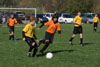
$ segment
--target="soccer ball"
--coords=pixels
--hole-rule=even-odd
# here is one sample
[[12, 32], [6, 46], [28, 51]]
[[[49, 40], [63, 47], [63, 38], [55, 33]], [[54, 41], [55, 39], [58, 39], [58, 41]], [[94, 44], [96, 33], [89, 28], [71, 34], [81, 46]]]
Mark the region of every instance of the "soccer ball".
[[46, 54], [46, 58], [49, 59], [51, 59], [53, 56], [53, 54], [49, 52], [49, 53]]

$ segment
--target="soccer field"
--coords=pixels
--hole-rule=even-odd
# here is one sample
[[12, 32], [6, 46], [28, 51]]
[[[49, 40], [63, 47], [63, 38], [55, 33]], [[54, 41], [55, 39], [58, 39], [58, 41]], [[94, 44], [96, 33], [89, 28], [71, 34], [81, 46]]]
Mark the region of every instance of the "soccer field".
[[[98, 32], [96, 33], [93, 32], [93, 28], [92, 24], [85, 24], [83, 25], [84, 39], [84, 45], [86, 46], [82, 47], [81, 48], [80, 43], [79, 34], [73, 41], [73, 45], [69, 45], [68, 42], [68, 41], [72, 34], [73, 28], [73, 24], [61, 24], [62, 31], [62, 35], [60, 38], [57, 33], [55, 34], [54, 43], [49, 46], [45, 53], [49, 52], [52, 52], [54, 56], [52, 59], [47, 59], [45, 58], [45, 54], [43, 56], [39, 56], [35, 58], [30, 57], [26, 57], [29, 46], [25, 43], [27, 42], [22, 41], [22, 30], [24, 26], [25, 25], [16, 25], [17, 27], [15, 29], [15, 35], [16, 41], [10, 41], [8, 40], [9, 36], [9, 32], [7, 27], [5, 26], [7, 25], [0, 25], [0, 67], [100, 67], [100, 24], [98, 27]], [[46, 27], [43, 27], [40, 31], [36, 30], [36, 32], [38, 39], [42, 39], [44, 36], [45, 31]], [[44, 46], [44, 44], [41, 44], [38, 51]], [[38, 25], [37, 26], [38, 28]]]

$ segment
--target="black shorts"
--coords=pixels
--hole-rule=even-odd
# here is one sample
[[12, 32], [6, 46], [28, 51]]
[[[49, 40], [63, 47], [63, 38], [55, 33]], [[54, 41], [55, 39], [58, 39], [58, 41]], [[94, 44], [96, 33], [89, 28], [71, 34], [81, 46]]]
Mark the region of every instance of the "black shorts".
[[[25, 38], [27, 39], [25, 40], [29, 46], [34, 47], [34, 48], [38, 46], [37, 45], [34, 39], [26, 36]], [[35, 42], [35, 46], [32, 46], [32, 43]]]
[[83, 33], [82, 26], [78, 27], [74, 27], [73, 34], [79, 34]]
[[98, 23], [94, 23], [94, 27], [98, 27]]
[[49, 40], [50, 43], [52, 43], [54, 38], [54, 34], [51, 34], [47, 32], [45, 32], [45, 36], [43, 40]]
[[14, 26], [9, 26], [9, 32], [14, 32]]

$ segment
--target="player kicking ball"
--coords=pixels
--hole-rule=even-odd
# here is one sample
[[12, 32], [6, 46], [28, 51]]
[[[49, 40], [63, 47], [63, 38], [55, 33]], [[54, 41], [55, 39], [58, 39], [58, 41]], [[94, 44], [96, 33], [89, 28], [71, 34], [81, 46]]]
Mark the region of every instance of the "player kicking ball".
[[16, 23], [17, 25], [17, 21], [15, 17], [14, 19], [14, 14], [11, 14], [11, 16], [8, 20], [8, 24], [7, 22], [10, 34], [9, 39], [10, 40], [12, 39], [15, 40], [14, 37], [14, 27]]
[[76, 37], [76, 34], [80, 34], [80, 45], [83, 46], [83, 36], [82, 25], [82, 21], [81, 12], [78, 12], [76, 17], [74, 19], [74, 27], [73, 34], [69, 41], [70, 44], [72, 44], [72, 40]]
[[48, 26], [48, 28], [46, 30], [44, 39], [43, 39], [39, 41], [39, 45], [41, 45], [43, 43], [46, 45], [40, 50], [40, 54], [44, 54], [43, 53], [48, 47], [52, 42], [53, 44], [53, 41], [56, 30], [58, 30], [58, 33], [60, 37], [61, 35], [61, 30], [60, 23], [58, 21], [58, 16], [57, 15], [53, 15], [52, 18], [52, 20], [45, 23], [41, 25], [38, 29], [39, 31], [40, 29], [40, 28], [44, 26]]
[[[27, 55], [28, 56], [30, 57], [31, 55], [32, 49], [33, 51], [32, 57], [35, 57], [38, 49], [36, 42], [37, 38], [35, 34], [35, 30], [34, 26], [36, 22], [36, 18], [34, 17], [30, 17], [30, 23], [25, 26], [22, 32], [23, 36], [23, 40], [26, 41], [26, 42], [30, 47], [28, 52]], [[34, 47], [34, 51], [33, 49]]]
[[95, 17], [93, 19], [93, 27], [94, 27], [93, 31], [96, 32], [97, 30], [99, 19], [97, 14], [95, 14]]

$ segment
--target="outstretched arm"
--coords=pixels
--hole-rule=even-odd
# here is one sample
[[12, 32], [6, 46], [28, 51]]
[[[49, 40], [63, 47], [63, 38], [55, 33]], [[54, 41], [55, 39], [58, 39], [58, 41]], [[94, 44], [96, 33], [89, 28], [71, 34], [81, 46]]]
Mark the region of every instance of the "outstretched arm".
[[40, 29], [41, 28], [45, 25], [43, 24], [41, 24], [38, 28], [39, 31]]
[[57, 28], [59, 36], [61, 36], [61, 30], [60, 23], [58, 23], [57, 26]]

